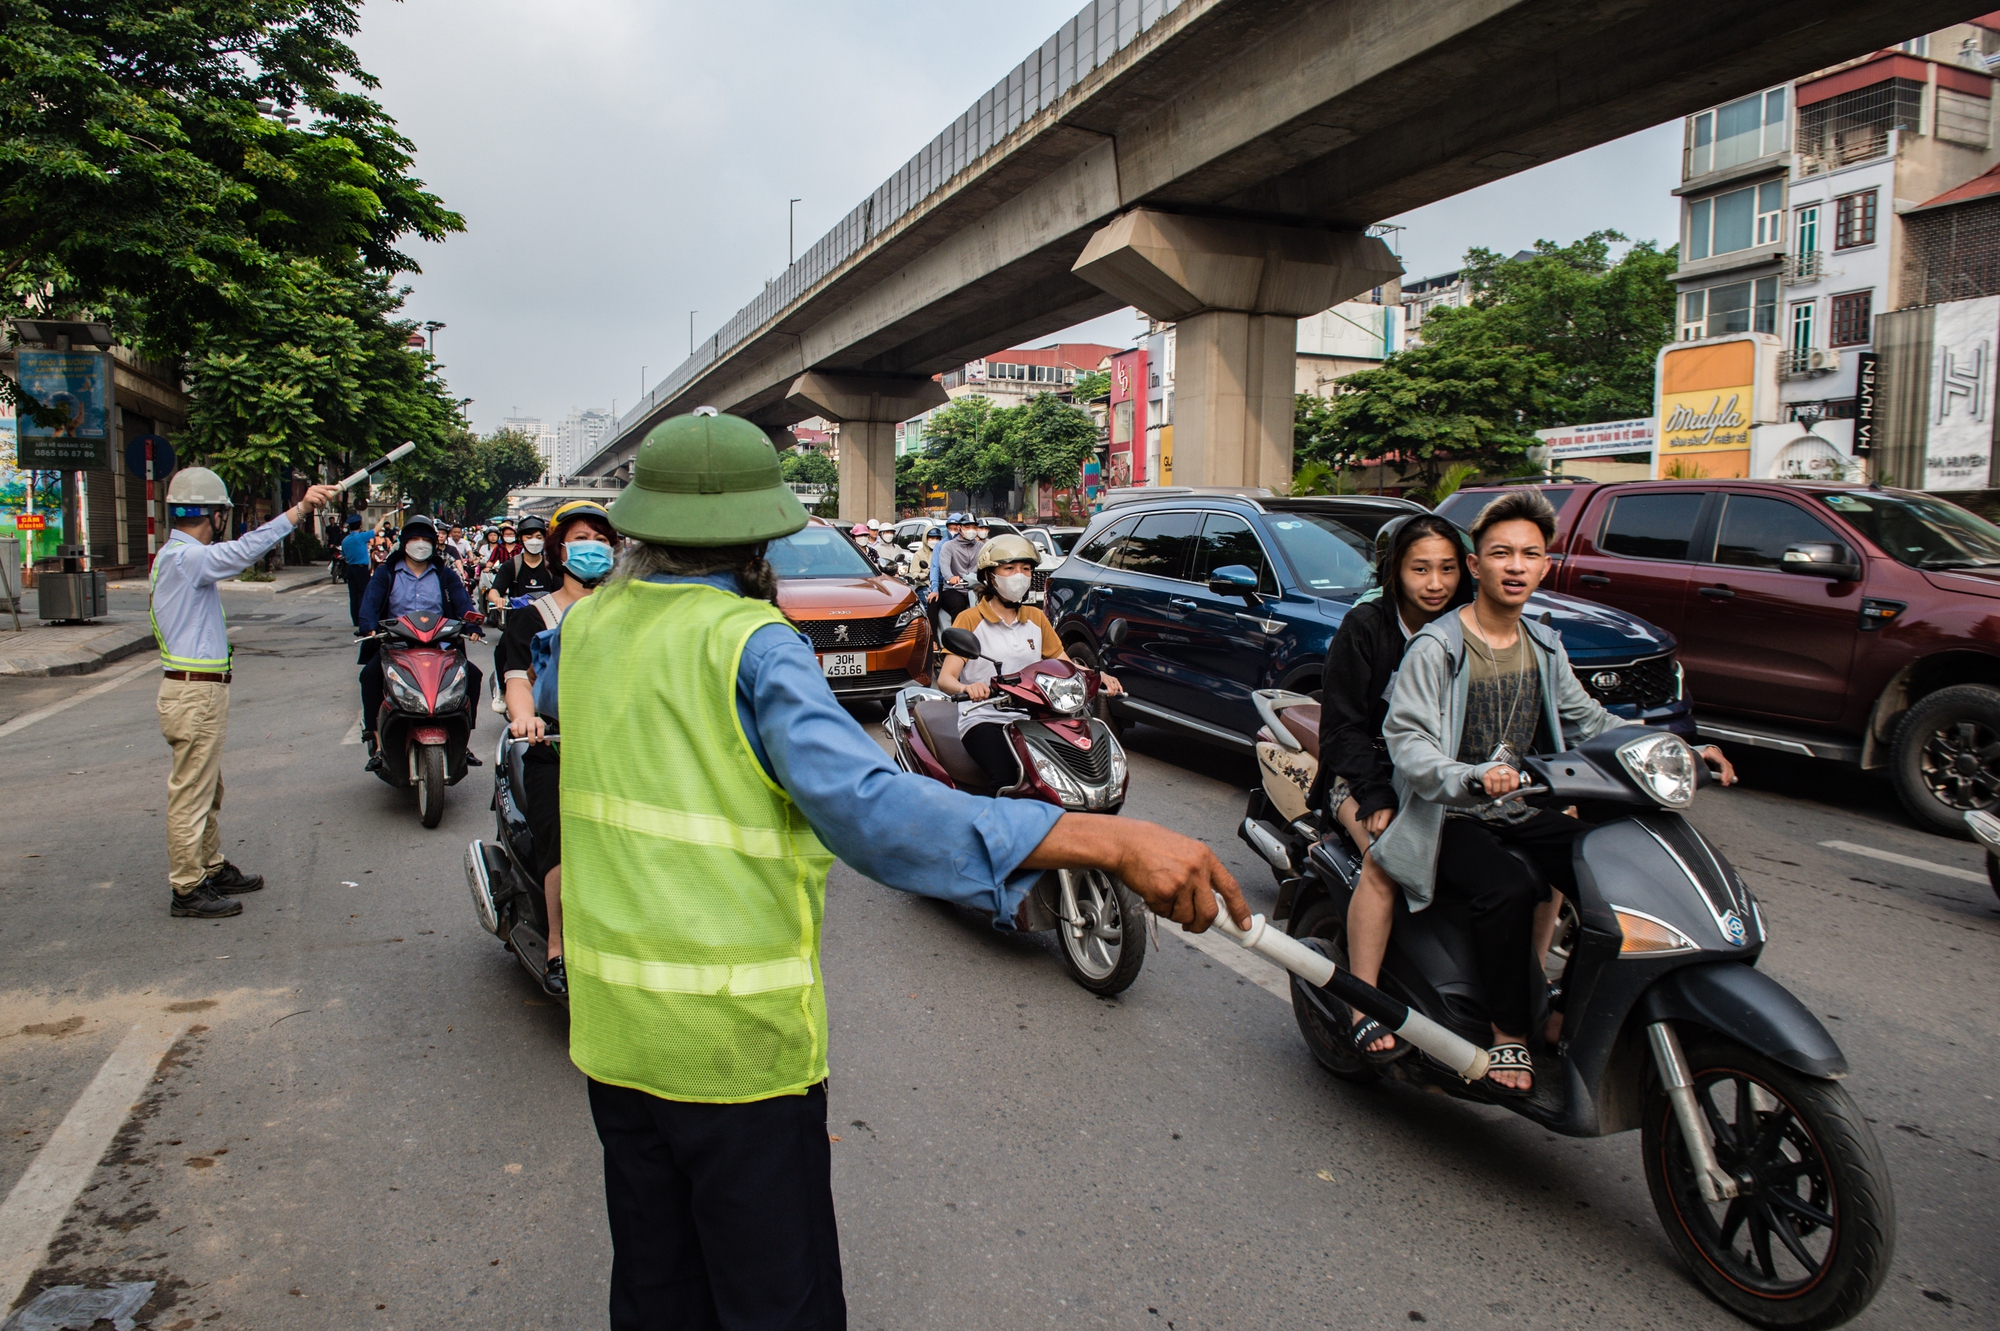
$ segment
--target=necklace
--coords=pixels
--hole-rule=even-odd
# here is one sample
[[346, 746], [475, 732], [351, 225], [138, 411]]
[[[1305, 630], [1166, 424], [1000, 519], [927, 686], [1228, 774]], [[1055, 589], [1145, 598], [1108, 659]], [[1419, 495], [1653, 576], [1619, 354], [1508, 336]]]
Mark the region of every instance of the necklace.
[[[1516, 623], [1516, 640], [1512, 650], [1512, 661], [1515, 686], [1507, 715], [1500, 729], [1497, 741], [1499, 745], [1508, 745], [1519, 706], [1525, 695], [1526, 686], [1525, 671], [1525, 631]], [[1480, 620], [1476, 601], [1473, 608], [1476, 627], [1497, 675], [1503, 667], [1497, 651]]]

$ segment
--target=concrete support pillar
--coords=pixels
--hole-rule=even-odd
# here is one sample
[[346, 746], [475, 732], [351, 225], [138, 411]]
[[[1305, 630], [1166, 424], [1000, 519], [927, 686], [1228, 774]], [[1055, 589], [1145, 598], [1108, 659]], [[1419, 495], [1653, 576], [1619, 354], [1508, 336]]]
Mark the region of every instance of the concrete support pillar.
[[1265, 486], [1282, 492], [1291, 482], [1297, 321], [1401, 275], [1401, 266], [1380, 239], [1359, 234], [1174, 215], [1139, 209], [1121, 216], [1094, 236], [1073, 268], [1079, 276], [1157, 319], [1178, 323], [1173, 411], [1175, 483], [1199, 486]]
[[842, 521], [864, 521], [872, 516], [886, 521], [894, 518], [894, 426], [950, 401], [935, 379], [816, 373], [799, 376], [788, 389], [787, 406], [802, 416], [815, 415], [841, 422], [839, 516]]

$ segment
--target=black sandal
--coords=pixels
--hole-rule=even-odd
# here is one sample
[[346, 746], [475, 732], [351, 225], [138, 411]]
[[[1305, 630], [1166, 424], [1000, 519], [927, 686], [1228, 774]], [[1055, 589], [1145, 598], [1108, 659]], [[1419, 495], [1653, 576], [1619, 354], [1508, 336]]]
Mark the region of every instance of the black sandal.
[[[1526, 1097], [1533, 1093], [1534, 1064], [1525, 1044], [1509, 1042], [1488, 1049], [1489, 1067], [1484, 1080], [1488, 1090], [1495, 1094], [1512, 1097]], [[1528, 1073], [1530, 1085], [1520, 1088], [1506, 1086], [1493, 1080], [1491, 1074], [1496, 1071], [1518, 1071]]]
[[[1375, 1065], [1384, 1065], [1401, 1058], [1409, 1052], [1411, 1046], [1372, 1017], [1362, 1014], [1362, 1020], [1350, 1025], [1348, 1037], [1353, 1052], [1368, 1063]], [[1382, 1051], [1370, 1051], [1368, 1046], [1386, 1036], [1394, 1042], [1390, 1049]]]

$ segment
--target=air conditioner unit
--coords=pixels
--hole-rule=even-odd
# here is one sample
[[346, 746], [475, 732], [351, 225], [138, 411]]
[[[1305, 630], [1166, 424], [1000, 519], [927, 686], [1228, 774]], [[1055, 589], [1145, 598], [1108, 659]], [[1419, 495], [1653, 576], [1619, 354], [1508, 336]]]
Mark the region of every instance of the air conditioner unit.
[[1811, 348], [1806, 351], [1804, 368], [1809, 372], [1831, 372], [1839, 369], [1839, 351], [1827, 348]]

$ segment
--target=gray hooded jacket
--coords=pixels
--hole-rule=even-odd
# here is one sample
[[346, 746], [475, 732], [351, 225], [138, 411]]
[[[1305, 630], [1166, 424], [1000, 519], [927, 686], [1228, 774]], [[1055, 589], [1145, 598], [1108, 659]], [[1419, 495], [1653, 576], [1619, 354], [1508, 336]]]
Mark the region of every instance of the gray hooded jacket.
[[[1424, 910], [1433, 898], [1436, 860], [1447, 807], [1472, 808], [1488, 800], [1467, 790], [1467, 777], [1483, 774], [1498, 764], [1458, 762], [1468, 694], [1467, 652], [1460, 614], [1453, 610], [1413, 635], [1395, 679], [1383, 732], [1393, 767], [1400, 812], [1371, 849], [1374, 861], [1402, 887], [1412, 912]], [[1524, 617], [1519, 626], [1535, 650], [1541, 679], [1545, 730], [1568, 747], [1611, 729], [1636, 724], [1609, 712], [1584, 690], [1571, 669], [1559, 634], [1552, 628]]]

